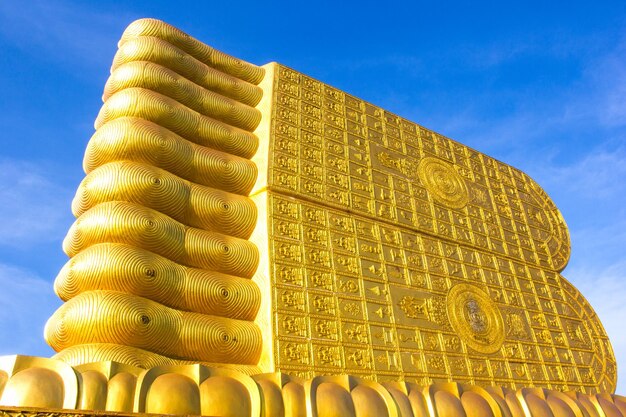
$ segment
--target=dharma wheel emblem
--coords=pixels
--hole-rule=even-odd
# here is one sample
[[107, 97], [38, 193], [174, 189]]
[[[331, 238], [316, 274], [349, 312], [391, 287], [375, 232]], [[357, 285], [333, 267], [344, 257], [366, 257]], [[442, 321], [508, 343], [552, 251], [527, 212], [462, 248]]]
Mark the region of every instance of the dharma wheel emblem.
[[435, 200], [451, 208], [462, 208], [469, 202], [469, 194], [464, 180], [454, 167], [448, 163], [439, 159], [431, 157], [426, 157], [421, 160], [418, 167], [418, 174], [421, 181]]
[[486, 293], [477, 287], [469, 284], [457, 284], [449, 291], [446, 301], [447, 312], [451, 325], [468, 347], [480, 353], [493, 353], [499, 350], [505, 338], [503, 320], [499, 310]]

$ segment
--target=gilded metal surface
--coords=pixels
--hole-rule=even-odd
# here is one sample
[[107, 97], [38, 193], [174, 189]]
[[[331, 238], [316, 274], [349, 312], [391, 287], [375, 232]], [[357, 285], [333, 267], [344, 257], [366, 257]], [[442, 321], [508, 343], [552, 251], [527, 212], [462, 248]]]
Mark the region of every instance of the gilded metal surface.
[[[525, 392], [487, 395], [476, 386], [539, 387], [583, 392], [614, 391], [616, 380], [615, 359], [600, 321], [580, 293], [560, 275], [570, 256], [569, 235], [561, 214], [541, 188], [523, 172], [277, 63], [259, 67], [218, 52], [161, 21], [143, 19], [130, 25], [122, 37], [84, 161], [86, 174], [72, 205], [77, 219], [63, 243], [70, 260], [57, 277], [54, 288], [65, 302], [46, 326], [46, 337], [61, 359], [73, 365], [112, 360], [146, 369], [134, 411], [191, 414], [212, 411], [206, 392], [222, 389], [254, 396], [252, 379], [184, 364], [200, 362], [250, 373], [278, 371], [313, 379], [302, 386], [296, 377], [257, 378], [258, 386], [271, 391], [291, 413], [333, 403], [341, 415], [372, 413], [396, 415], [403, 401], [426, 401], [426, 415], [461, 415], [471, 409], [498, 410], [507, 395], [527, 398]], [[233, 405], [214, 409], [223, 414], [243, 403], [232, 392]], [[510, 407], [529, 411], [538, 399]], [[162, 399], [172, 390], [181, 391], [179, 400]], [[250, 400], [244, 414], [261, 409]], [[409, 383], [423, 384], [421, 389], [407, 389]], [[263, 397], [265, 406], [279, 401]], [[544, 390], [529, 395], [547, 398]], [[454, 385], [451, 380], [475, 385]]]
[[235, 371], [199, 365], [166, 365], [143, 369], [114, 362], [101, 362], [71, 367], [63, 362], [49, 359], [16, 356], [0, 358], [0, 417], [70, 417], [144, 415], [194, 415], [248, 417], [272, 416], [329, 417], [468, 417], [621, 417], [626, 415], [626, 397], [607, 394], [587, 394], [526, 387], [515, 390], [499, 386], [483, 387], [468, 384], [448, 383], [420, 385], [403, 381], [382, 383], [347, 375], [320, 376], [306, 380], [278, 373], [248, 375]]
[[[570, 255], [568, 230], [557, 208], [538, 185], [524, 173], [476, 151], [283, 66], [276, 65], [271, 135], [260, 136], [262, 153], [254, 159], [270, 159], [259, 175], [268, 177], [266, 188], [257, 184], [254, 199], [258, 206], [266, 204], [269, 251], [268, 268], [272, 300], [272, 327], [262, 329], [265, 335], [274, 334], [274, 369], [304, 377], [347, 373], [379, 381], [404, 380], [426, 384], [436, 381], [454, 381], [515, 387], [536, 386], [592, 392], [614, 390], [616, 377], [615, 361], [610, 343], [595, 313], [577, 290], [560, 275]], [[255, 239], [263, 255], [263, 244]]]
[[247, 240], [257, 224], [257, 208], [248, 195], [257, 178], [257, 166], [249, 159], [259, 147], [254, 131], [263, 116], [254, 106], [264, 97], [260, 84], [266, 70], [216, 51], [163, 22], [146, 18], [132, 23], [122, 36], [103, 95], [104, 103], [95, 123], [97, 129], [88, 146], [84, 160], [85, 176], [71, 206], [77, 219], [64, 241], [64, 250], [71, 258], [55, 281], [55, 291], [66, 302], [49, 320], [44, 333], [47, 341], [58, 353], [57, 357], [73, 364], [112, 360], [143, 367], [201, 362], [255, 372], [264, 347], [260, 328], [254, 321], [261, 303], [261, 291], [251, 279], [259, 263], [258, 247]]

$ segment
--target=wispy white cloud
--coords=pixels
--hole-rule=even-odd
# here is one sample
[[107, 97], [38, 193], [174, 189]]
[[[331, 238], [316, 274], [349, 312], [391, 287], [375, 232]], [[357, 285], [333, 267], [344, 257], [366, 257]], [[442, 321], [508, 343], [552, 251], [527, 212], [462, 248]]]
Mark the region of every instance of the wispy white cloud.
[[28, 270], [11, 265], [0, 263], [0, 313], [0, 355], [19, 354], [39, 356], [49, 356], [54, 352], [48, 347], [43, 338], [43, 329], [47, 320], [62, 302], [54, 295], [51, 283], [40, 278]]
[[38, 167], [28, 162], [8, 159], [0, 160], [0, 220], [0, 246], [26, 249], [42, 242], [48, 242], [62, 237], [71, 223], [70, 203], [72, 192], [67, 185], [55, 182], [54, 170]]

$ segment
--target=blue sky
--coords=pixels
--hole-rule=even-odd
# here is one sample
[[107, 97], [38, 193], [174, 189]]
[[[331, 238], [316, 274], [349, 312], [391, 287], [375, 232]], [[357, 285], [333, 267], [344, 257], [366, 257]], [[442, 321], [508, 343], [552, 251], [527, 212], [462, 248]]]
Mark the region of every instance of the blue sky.
[[139, 17], [158, 17], [223, 51], [257, 64], [278, 61], [459, 141], [529, 173], [556, 202], [570, 228], [573, 248], [571, 262], [563, 274], [584, 293], [601, 318], [613, 344], [620, 373], [618, 393], [626, 393], [626, 126], [626, 1], [488, 2], [302, 2], [73, 1], [4, 1], [0, 5], [0, 254], [0, 354], [20, 353], [47, 356], [52, 353], [41, 337], [46, 320], [60, 303], [53, 294], [51, 283], [66, 259], [60, 243], [72, 222], [69, 203], [82, 176], [82, 156], [101, 102], [100, 98], [119, 36], [128, 24]]

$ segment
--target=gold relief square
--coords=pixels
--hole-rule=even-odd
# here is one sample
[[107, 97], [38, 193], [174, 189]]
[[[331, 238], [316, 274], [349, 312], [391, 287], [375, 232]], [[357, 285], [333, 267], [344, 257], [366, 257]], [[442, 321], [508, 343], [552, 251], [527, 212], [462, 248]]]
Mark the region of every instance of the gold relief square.
[[538, 310], [540, 309], [539, 304], [539, 302], [536, 296], [532, 294], [524, 294], [523, 297], [525, 306], [529, 309], [534, 310]]
[[555, 347], [565, 347], [567, 346], [565, 334], [563, 332], [553, 331], [551, 334], [552, 340]]
[[337, 101], [338, 102], [343, 103], [344, 101], [344, 93], [341, 91], [335, 88], [329, 86], [325, 84], [322, 84], [322, 86], [324, 93], [325, 98]]
[[366, 127], [366, 132], [367, 138], [370, 142], [375, 143], [377, 143], [383, 145], [384, 143], [384, 134], [379, 131], [371, 129], [373, 128]]
[[362, 272], [362, 268], [359, 260], [357, 256], [335, 251], [333, 254], [333, 262], [334, 268], [337, 273], [349, 274], [358, 276]]
[[298, 191], [298, 176], [291, 172], [285, 170], [273, 169], [273, 183], [276, 187], [285, 189], [296, 192]]
[[310, 366], [312, 363], [310, 348], [310, 343], [307, 341], [303, 342], [296, 340], [278, 339], [276, 344], [277, 346], [277, 357], [278, 361], [281, 365], [297, 365], [298, 369], [302, 369], [301, 366]]
[[383, 129], [383, 122], [379, 119], [373, 116], [368, 112], [366, 112], [366, 116], [365, 123], [368, 128], [369, 129], [373, 129], [381, 133], [382, 135]]
[[324, 168], [320, 165], [312, 162], [304, 161], [301, 166], [301, 174], [303, 177], [314, 178], [322, 178], [324, 175]]
[[277, 218], [273, 224], [273, 237], [283, 238], [292, 240], [301, 241], [301, 235], [300, 224], [294, 221], [290, 221]]
[[301, 267], [282, 265], [274, 263], [274, 280], [277, 284], [281, 284], [298, 286], [302, 287], [304, 284], [304, 275], [303, 271]]
[[447, 278], [442, 276], [431, 274], [430, 275], [430, 287], [432, 291], [442, 293], [447, 292], [447, 291], [451, 286]]
[[414, 201], [414, 205], [416, 213], [419, 213], [430, 216], [431, 214], [431, 205], [428, 201], [420, 199], [415, 199]]
[[376, 118], [382, 119], [383, 115], [383, 110], [366, 102], [364, 103], [365, 109], [365, 113]]
[[417, 215], [416, 218], [415, 226], [419, 228], [422, 232], [423, 231], [431, 233], [435, 232], [435, 227], [434, 222], [432, 218], [421, 215]]
[[306, 265], [317, 268], [322, 268], [327, 270], [331, 270], [333, 266], [332, 263], [332, 257], [331, 253], [329, 249], [305, 245], [304, 250], [305, 254], [304, 259]]
[[303, 87], [304, 88], [320, 93], [322, 92], [323, 84], [320, 82], [309, 77], [302, 75], [301, 79], [301, 83]]
[[388, 350], [374, 349], [372, 353], [373, 353], [373, 359], [374, 368], [377, 372], [378, 377], [378, 372], [390, 371], [401, 372], [402, 370], [400, 355], [396, 350]]
[[387, 173], [376, 170], [372, 170], [371, 173], [375, 189], [374, 193], [377, 200], [380, 200], [380, 194], [376, 190], [377, 185], [381, 185], [390, 190], [391, 184], [390, 177]]
[[387, 282], [385, 275], [385, 269], [382, 263], [378, 261], [367, 259], [360, 259], [360, 271], [362, 276], [367, 279], [383, 283]]
[[[342, 189], [329, 185], [326, 188], [326, 193], [325, 198], [329, 203], [341, 206], [348, 207], [350, 204], [350, 192], [346, 189]], [[336, 179], [337, 177], [332, 174], [326, 176], [328, 182], [332, 177]]]
[[300, 148], [300, 154], [303, 165], [307, 161], [313, 163], [317, 165], [323, 165], [323, 154], [322, 150], [310, 146], [302, 145]]
[[530, 374], [526, 364], [522, 362], [517, 362], [511, 361], [513, 362], [509, 362], [509, 367], [512, 377], [517, 383], [521, 383], [525, 385], [531, 380]]
[[[334, 126], [328, 124], [324, 124], [324, 136], [327, 143], [331, 141], [334, 143], [337, 143], [341, 145], [345, 145], [344, 131]], [[327, 148], [327, 150], [331, 152], [335, 151], [339, 151], [339, 149], [331, 149]], [[341, 154], [343, 155], [345, 148], [341, 148]]]
[[305, 115], [314, 119], [321, 120], [322, 118], [322, 112], [321, 108], [305, 101], [300, 102], [300, 108], [302, 115]]
[[409, 191], [407, 187], [407, 192], [402, 192], [398, 190], [394, 191], [393, 196], [393, 200], [396, 206], [404, 209], [409, 211], [413, 210], [412, 198], [408, 193]]
[[271, 211], [273, 215], [281, 217], [295, 220], [299, 220], [300, 218], [299, 202], [297, 200], [290, 198], [279, 198], [272, 194], [271, 199]]
[[380, 262], [382, 258], [382, 249], [378, 242], [361, 238], [357, 238], [359, 255], [360, 257], [369, 259], [376, 262]]
[[318, 246], [324, 248], [328, 248], [328, 237], [329, 233], [328, 229], [317, 227], [303, 225], [303, 235], [302, 239], [305, 245], [311, 245]]
[[403, 209], [399, 208], [396, 208], [395, 214], [395, 218], [398, 219], [398, 223], [404, 224], [408, 226], [413, 226], [415, 223], [416, 219], [412, 211], [412, 210]]
[[305, 130], [301, 130], [301, 143], [304, 145], [313, 147], [318, 149], [322, 149], [323, 141], [322, 137], [318, 134]]
[[463, 353], [463, 344], [460, 338], [455, 334], [441, 334], [443, 342], [442, 344], [444, 351], [451, 353]]
[[522, 343], [521, 345], [522, 353], [524, 357], [527, 361], [540, 362], [541, 360], [541, 354], [538, 348], [538, 347], [533, 344], [526, 344]]
[[573, 352], [568, 349], [562, 348], [556, 348], [556, 355], [558, 359], [559, 362], [564, 365], [567, 365], [575, 363], [575, 360]]
[[313, 359], [314, 368], [343, 368], [343, 363], [342, 350], [340, 346], [334, 345], [316, 343], [312, 343]]
[[363, 279], [361, 282], [363, 286], [363, 295], [366, 300], [372, 301], [380, 303], [387, 303], [389, 299], [389, 290], [386, 283], [382, 282], [371, 281], [367, 279]]
[[281, 65], [279, 67], [279, 71], [278, 76], [279, 74], [280, 79], [287, 80], [296, 84], [299, 84], [300, 82], [301, 77], [303, 77], [300, 73], [289, 68]]
[[406, 266], [411, 270], [425, 271], [426, 267], [424, 257], [421, 253], [408, 250], [405, 249]]
[[437, 240], [429, 239], [431, 238], [422, 237], [424, 252], [428, 255], [443, 256], [440, 248], [439, 243]]
[[337, 307], [336, 300], [334, 295], [321, 292], [308, 291], [308, 312], [312, 315], [337, 316]]
[[412, 326], [405, 328], [403, 324], [396, 324], [396, 332], [398, 339], [399, 347], [402, 351], [405, 350], [409, 350], [416, 351], [421, 350], [420, 343], [421, 338], [420, 331], [416, 328]]
[[460, 377], [466, 376], [464, 377], [470, 376], [467, 358], [463, 356], [448, 355], [447, 358], [448, 365], [450, 370], [450, 374], [454, 376], [455, 383]]
[[534, 292], [534, 286], [531, 280], [523, 278], [521, 278], [518, 274], [517, 280], [521, 291], [527, 294], [533, 294]]
[[377, 348], [384, 347], [388, 349], [395, 349], [398, 344], [398, 338], [397, 333], [395, 328], [389, 325], [382, 325], [370, 324], [369, 326], [372, 345]]
[[409, 134], [402, 131], [402, 138], [405, 143], [406, 154], [411, 157], [418, 157], [419, 153], [419, 141], [418, 137], [413, 134]]
[[341, 338], [343, 345], [367, 345], [371, 343], [371, 339], [369, 331], [369, 325], [361, 321], [356, 321], [341, 320]]
[[541, 356], [543, 362], [548, 363], [558, 363], [559, 359], [557, 354], [554, 348], [550, 345], [546, 346], [538, 346]]
[[[351, 370], [356, 370], [361, 371], [366, 370], [370, 370], [374, 369], [374, 360], [370, 351], [369, 348], [346, 347], [344, 349], [345, 365], [346, 369]], [[350, 374], [354, 374], [351, 371]]]
[[277, 320], [278, 334], [279, 337], [294, 338], [306, 338], [310, 335], [308, 318], [304, 315], [288, 314], [281, 314], [279, 319]]
[[349, 161], [349, 167], [347, 170], [350, 176], [355, 179], [363, 181], [368, 183], [372, 191], [373, 189], [372, 179], [370, 177], [370, 171], [368, 167], [354, 162], [355, 161]]
[[510, 342], [510, 341], [503, 344], [500, 351], [503, 353], [504, 357], [510, 360], [522, 360], [523, 358], [522, 349], [519, 343], [515, 342]]
[[364, 111], [364, 102], [361, 100], [357, 98], [347, 94], [344, 94], [345, 100], [345, 105], [359, 111]]
[[447, 367], [447, 360], [445, 355], [436, 353], [425, 353], [424, 356], [426, 371], [430, 375], [445, 375], [449, 374]]
[[275, 291], [276, 308], [286, 312], [299, 313], [303, 313], [307, 311], [306, 306], [306, 294], [304, 290], [291, 287], [282, 287], [276, 286]]
[[338, 314], [341, 319], [362, 321], [365, 320], [365, 309], [363, 303], [361, 299], [353, 299], [339, 296], [337, 300], [338, 302]]
[[329, 138], [325, 138], [324, 145], [324, 149], [327, 154], [342, 158], [347, 158], [346, 151], [346, 147], [343, 141], [337, 140], [332, 140]]
[[326, 291], [334, 291], [333, 283], [335, 282], [335, 277], [333, 272], [326, 270], [321, 270], [310, 268], [306, 268], [307, 288], [312, 289]]
[[426, 261], [427, 269], [430, 274], [442, 274], [442, 275], [446, 274], [444, 258], [437, 256], [426, 256]]
[[305, 89], [302, 92], [302, 100], [310, 103], [318, 107], [322, 106], [323, 99], [322, 101], [322, 96], [314, 91], [313, 91]]
[[405, 265], [405, 256], [404, 252], [400, 247], [396, 246], [390, 246], [386, 244], [382, 244], [382, 252], [384, 261], [388, 264], [393, 264], [399, 266]]
[[483, 269], [483, 273], [484, 279], [486, 284], [499, 287], [498, 289], [501, 289], [501, 284], [499, 275], [496, 271], [489, 269]]
[[538, 363], [528, 363], [527, 366], [529, 377], [532, 382], [544, 382], [548, 380], [546, 372], [543, 365]]
[[385, 273], [390, 284], [393, 283], [402, 284], [406, 284], [407, 280], [407, 274], [408, 272], [404, 266], [400, 265], [393, 265], [389, 263], [385, 265]]
[[472, 249], [462, 246], [459, 247], [460, 250], [461, 258], [464, 264], [480, 265], [480, 257], [479, 253]]
[[392, 135], [389, 130], [385, 133], [387, 134], [386, 139], [386, 149], [392, 150], [399, 153], [403, 154], [405, 153], [404, 149], [404, 145], [399, 136], [399, 130], [390, 130], [395, 133]]
[[437, 234], [442, 237], [447, 238], [453, 238], [454, 236], [453, 232], [453, 228], [451, 224], [440, 221], [438, 221], [436, 226]]
[[339, 212], [333, 211], [329, 211], [328, 216], [329, 222], [328, 222], [330, 229], [340, 231], [347, 234], [355, 234], [356, 230], [353, 218], [342, 214]]
[[482, 274], [482, 270], [481, 269], [477, 267], [472, 265], [464, 264], [463, 266], [465, 270], [465, 277], [469, 280], [473, 281], [474, 282], [484, 282], [484, 278]]
[[302, 218], [303, 222], [308, 223], [322, 227], [327, 227], [326, 212], [325, 210], [318, 207], [306, 204], [302, 204], [301, 207], [302, 214]]
[[310, 320], [311, 337], [315, 339], [320, 339], [330, 341], [339, 341], [340, 339], [339, 335], [340, 329], [338, 321], [334, 318], [330, 319], [326, 318], [311, 317]]
[[417, 134], [417, 125], [413, 122], [409, 121], [405, 119], [402, 119], [400, 123], [401, 128], [403, 131], [403, 136], [410, 134], [411, 135], [416, 136]]
[[468, 367], [470, 374], [476, 378], [485, 378], [485, 379], [490, 377], [490, 366], [487, 360], [485, 359], [472, 358], [468, 358]]
[[[505, 361], [499, 360], [489, 359], [489, 366], [491, 373], [495, 379], [506, 379], [510, 378], [510, 374], [509, 370], [508, 365]], [[508, 385], [507, 383], [502, 385]]]
[[448, 260], [446, 260], [446, 264], [448, 272], [448, 275], [458, 278], [462, 279], [466, 279], [467, 278], [462, 267], [461, 263]]
[[345, 129], [345, 123], [346, 121], [344, 116], [342, 115], [326, 111], [325, 113], [324, 111], [323, 118], [324, 122], [336, 128], [343, 129]]
[[345, 190], [350, 190], [350, 184], [348, 175], [344, 173], [335, 171], [331, 167], [327, 171], [325, 178], [325, 182], [333, 187]]
[[[288, 137], [277, 136], [274, 145], [274, 151], [279, 150], [286, 153], [297, 156], [299, 153], [299, 145], [297, 141], [297, 132], [295, 137], [288, 138]], [[289, 126], [289, 129], [293, 129], [298, 130]]]
[[284, 121], [298, 127], [298, 121], [299, 117], [298, 112], [290, 109], [286, 107], [278, 106], [276, 108], [276, 117], [280, 120]]
[[368, 321], [374, 323], [387, 323], [389, 324], [393, 322], [393, 311], [391, 307], [386, 303], [378, 303], [371, 301], [365, 301]]
[[278, 86], [277, 91], [287, 94], [288, 94], [294, 97], [299, 97], [300, 91], [299, 85], [289, 82], [282, 78], [278, 80]]
[[427, 273], [420, 271], [408, 271], [407, 279], [408, 283], [411, 287], [421, 289], [425, 289], [429, 288], [429, 278]]
[[365, 128], [364, 126], [354, 121], [348, 120], [346, 123], [346, 129], [348, 133], [348, 143], [353, 146], [366, 146], [364, 139], [366, 135]]
[[400, 360], [402, 368], [405, 373], [418, 374], [422, 374], [426, 372], [426, 368], [423, 353], [419, 352], [406, 352], [400, 351]]
[[274, 243], [273, 248], [272, 254], [275, 261], [280, 262], [288, 262], [299, 264], [303, 261], [303, 252], [301, 244], [299, 242], [276, 239], [272, 242]]
[[360, 285], [360, 281], [357, 277], [350, 275], [338, 275], [336, 278], [337, 293], [340, 295], [354, 296], [352, 297], [362, 296]]
[[401, 244], [404, 249], [414, 251], [417, 253], [422, 251], [422, 247], [421, 238], [415, 233], [405, 230], [401, 230]]
[[439, 352], [443, 351], [442, 344], [439, 333], [421, 330], [420, 335], [422, 339], [422, 344], [424, 351]]
[[489, 242], [486, 235], [481, 234], [477, 232], [472, 232], [473, 241], [475, 245], [479, 247], [479, 249], [489, 250]]
[[276, 102], [281, 105], [289, 108], [293, 110], [297, 110], [299, 101], [298, 99], [291, 96], [280, 93], [278, 93]]

